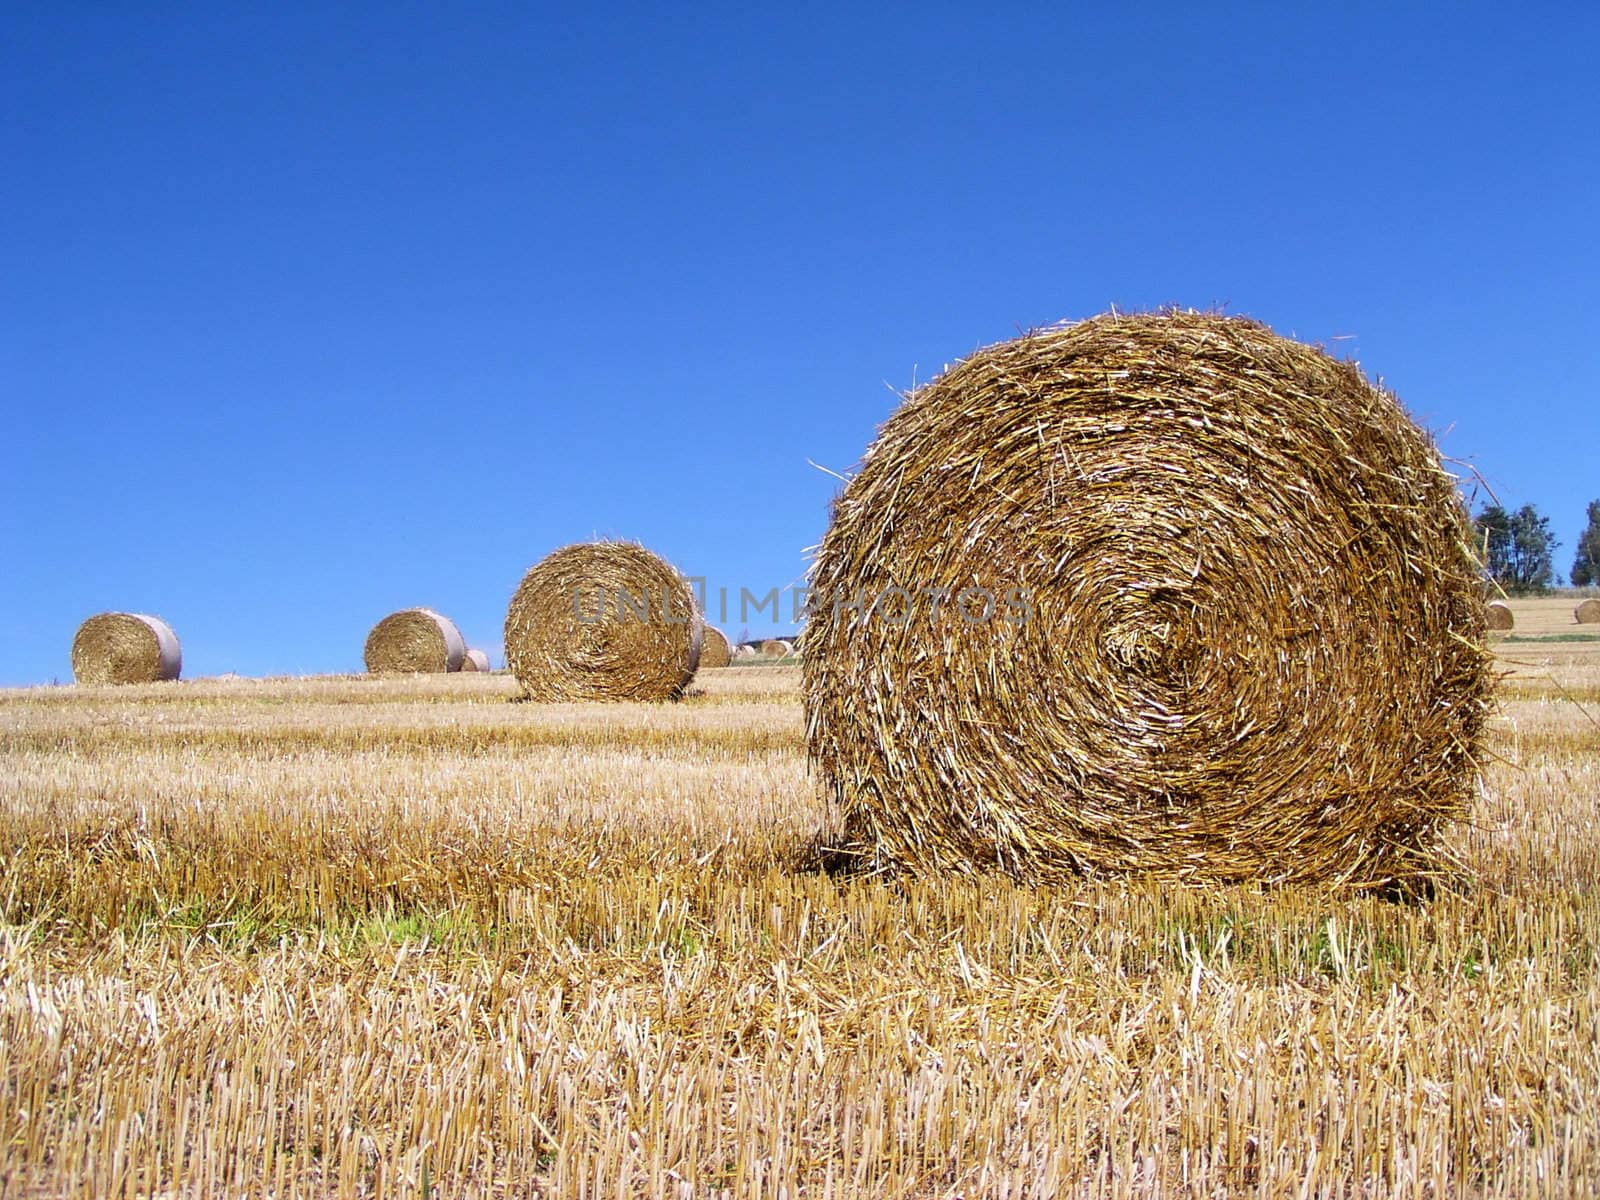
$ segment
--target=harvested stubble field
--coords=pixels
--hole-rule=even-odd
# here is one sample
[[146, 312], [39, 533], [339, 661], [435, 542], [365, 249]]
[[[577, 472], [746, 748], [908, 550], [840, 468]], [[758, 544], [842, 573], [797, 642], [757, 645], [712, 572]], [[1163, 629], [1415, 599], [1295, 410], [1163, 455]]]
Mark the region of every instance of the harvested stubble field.
[[1510, 633], [1494, 635], [1494, 644], [1501, 657], [1510, 664], [1518, 677], [1537, 674], [1541, 668], [1551, 662], [1590, 665], [1600, 669], [1600, 626], [1578, 623], [1574, 616], [1575, 601], [1569, 597], [1510, 601], [1515, 615], [1515, 627]]
[[8, 1196], [1233, 1196], [1570, 1196], [1600, 1188], [1600, 660], [1585, 643], [1505, 643], [1508, 669], [1483, 797], [1452, 843], [1473, 881], [1411, 905], [1292, 887], [1271, 892], [1089, 883], [1033, 892], [996, 880], [937, 882], [834, 877], [813, 868], [824, 814], [806, 774], [797, 670], [778, 666], [703, 673], [680, 705], [509, 704], [515, 680], [486, 675], [213, 682], [0, 692], [0, 1192]]

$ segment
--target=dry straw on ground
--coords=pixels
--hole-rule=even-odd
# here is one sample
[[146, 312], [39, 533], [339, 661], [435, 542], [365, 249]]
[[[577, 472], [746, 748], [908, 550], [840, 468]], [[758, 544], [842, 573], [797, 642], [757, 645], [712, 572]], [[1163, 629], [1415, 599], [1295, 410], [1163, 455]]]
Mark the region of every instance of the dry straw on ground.
[[1509, 606], [1502, 601], [1489, 601], [1485, 607], [1486, 626], [1488, 630], [1500, 632], [1512, 630], [1515, 624], [1513, 612]]
[[783, 658], [789, 656], [792, 651], [792, 646], [788, 641], [780, 639], [770, 639], [761, 643], [760, 652], [763, 656], [775, 658]]
[[656, 701], [678, 698], [695, 673], [701, 652], [703, 624], [690, 585], [671, 565], [639, 545], [621, 542], [571, 544], [552, 553], [527, 572], [510, 603], [505, 628], [506, 661], [529, 698], [540, 700]]
[[703, 635], [698, 669], [714, 669], [728, 666], [732, 658], [732, 652], [728, 639], [719, 629], [706, 625], [703, 629]]
[[1430, 439], [1354, 367], [1243, 319], [1178, 312], [1098, 318], [981, 350], [908, 398], [887, 424], [840, 498], [815, 564], [803, 676], [810, 750], [849, 841], [868, 862], [954, 872], [996, 865], [1027, 881], [1128, 872], [1192, 880], [1306, 880], [1385, 884], [1437, 872], [1440, 828], [1467, 810], [1491, 685], [1477, 566], [1463, 504]]
[[[825, 815], [806, 773], [798, 672], [777, 667], [709, 672], [696, 705], [514, 706], [482, 702], [512, 681], [421, 676], [204, 681], [178, 686], [0, 691], [0, 1195], [22, 1198], [463, 1198], [814, 1200], [1357, 1198], [1392, 1200], [1559, 1200], [1600, 1195], [1600, 981], [1593, 966], [1600, 941], [1600, 742], [1585, 709], [1600, 701], [1600, 645], [1545, 644], [1506, 683], [1480, 799], [1451, 841], [1483, 883], [1416, 906], [1315, 889], [1194, 889], [1135, 882], [1033, 889], [986, 877], [835, 881], [799, 867]], [[1576, 597], [1543, 602], [1550, 627], [1570, 622]], [[1538, 601], [1517, 602], [1519, 627], [1542, 625]]]
[[160, 618], [144, 614], [109, 612], [90, 617], [79, 628], [72, 643], [71, 660], [75, 681], [85, 684], [125, 684], [176, 680], [181, 672], [181, 648], [175, 632]]
[[487, 653], [483, 650], [470, 648], [465, 651], [460, 669], [464, 672], [488, 673], [491, 667]]
[[367, 670], [373, 673], [434, 673], [460, 671], [466, 651], [465, 643], [458, 629], [449, 619], [430, 609], [416, 608], [392, 613], [381, 620], [371, 631], [365, 644], [364, 657]]
[[1600, 623], [1600, 599], [1590, 599], [1583, 600], [1574, 610], [1575, 620], [1579, 623]]

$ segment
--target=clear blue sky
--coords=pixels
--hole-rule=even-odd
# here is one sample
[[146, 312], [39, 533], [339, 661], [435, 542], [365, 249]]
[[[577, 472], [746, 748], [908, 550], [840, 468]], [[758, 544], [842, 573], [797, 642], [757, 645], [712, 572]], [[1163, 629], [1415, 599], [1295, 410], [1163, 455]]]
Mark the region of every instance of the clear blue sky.
[[471, 643], [498, 648], [505, 604], [523, 569], [560, 544], [598, 534], [638, 539], [717, 585], [782, 586], [801, 576], [837, 483], [805, 460], [847, 470], [913, 379], [1018, 329], [1122, 306], [1221, 305], [1358, 358], [1513, 505], [1533, 501], [1552, 518], [1566, 571], [1586, 501], [1600, 496], [1600, 18], [1594, 5], [1389, 5], [1135, 6], [796, 10], [490, 5], [11, 4], [0, 24], [0, 386], [7, 431], [0, 509], [0, 683], [66, 680], [75, 625], [101, 608], [159, 612], [181, 633], [188, 675], [356, 670], [367, 628], [388, 610], [425, 603], [455, 616]]

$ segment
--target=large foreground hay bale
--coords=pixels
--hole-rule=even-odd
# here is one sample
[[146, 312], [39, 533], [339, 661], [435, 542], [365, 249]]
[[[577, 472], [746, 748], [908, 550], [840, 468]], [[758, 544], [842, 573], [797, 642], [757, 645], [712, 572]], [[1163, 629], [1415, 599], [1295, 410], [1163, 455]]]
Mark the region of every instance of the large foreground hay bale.
[[431, 609], [415, 608], [395, 612], [383, 618], [370, 632], [365, 645], [364, 658], [367, 671], [374, 673], [438, 673], [460, 671], [466, 651], [464, 639], [452, 621]]
[[703, 629], [703, 636], [699, 660], [698, 669], [714, 669], [728, 666], [732, 658], [732, 651], [728, 639], [719, 629], [706, 625]]
[[108, 612], [89, 617], [77, 630], [71, 649], [71, 660], [75, 681], [85, 684], [123, 684], [177, 680], [181, 672], [181, 646], [175, 633], [165, 621], [152, 615], [117, 612]]
[[1583, 601], [1577, 605], [1574, 611], [1575, 620], [1579, 623], [1600, 623], [1600, 599], [1591, 598]]
[[1436, 871], [1440, 827], [1466, 812], [1491, 682], [1478, 570], [1463, 504], [1428, 437], [1355, 368], [1249, 321], [1192, 313], [1100, 317], [979, 351], [909, 397], [886, 425], [837, 503], [815, 564], [802, 670], [810, 751], [848, 839], [869, 863], [945, 872], [997, 866], [1029, 881], [1128, 872], [1193, 880], [1398, 882]]
[[492, 669], [487, 653], [480, 649], [470, 648], [465, 651], [460, 669], [464, 672], [470, 672], [487, 673]]
[[506, 661], [530, 699], [547, 700], [655, 701], [677, 698], [695, 674], [701, 652], [703, 626], [691, 586], [671, 565], [637, 544], [618, 542], [571, 544], [552, 553], [528, 571], [510, 602], [505, 627]]
[[1515, 624], [1514, 615], [1509, 605], [1501, 601], [1490, 601], [1485, 606], [1486, 628], [1491, 631], [1508, 631], [1513, 629]]

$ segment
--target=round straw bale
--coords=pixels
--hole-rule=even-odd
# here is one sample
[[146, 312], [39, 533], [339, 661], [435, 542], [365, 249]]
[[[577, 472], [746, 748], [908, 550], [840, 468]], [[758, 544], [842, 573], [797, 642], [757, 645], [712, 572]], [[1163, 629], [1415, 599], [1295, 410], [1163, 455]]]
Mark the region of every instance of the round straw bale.
[[107, 612], [90, 617], [78, 628], [71, 649], [73, 673], [77, 682], [87, 684], [124, 684], [177, 680], [181, 672], [181, 648], [177, 636], [166, 622], [155, 616], [120, 612]]
[[787, 657], [792, 653], [792, 646], [788, 641], [780, 639], [769, 639], [761, 643], [760, 652], [763, 656], [779, 659]]
[[1581, 602], [1575, 607], [1574, 614], [1575, 620], [1579, 623], [1600, 623], [1600, 599], [1591, 598]]
[[847, 843], [867, 864], [941, 872], [997, 867], [1029, 882], [1128, 873], [1183, 880], [1333, 881], [1388, 886], [1437, 872], [1441, 827], [1466, 812], [1492, 679], [1470, 529], [1453, 477], [1393, 396], [1370, 385], [1356, 368], [1242, 318], [1170, 312], [1104, 316], [983, 349], [910, 395], [885, 426], [839, 499], [814, 565], [802, 677], [810, 751]]
[[757, 648], [749, 644], [742, 643], [733, 648], [733, 658], [748, 658], [757, 656]]
[[1501, 601], [1496, 600], [1488, 602], [1485, 606], [1486, 628], [1491, 631], [1508, 631], [1513, 629], [1515, 624], [1514, 615], [1509, 605]]
[[573, 544], [555, 551], [526, 572], [510, 603], [505, 626], [506, 661], [529, 698], [541, 700], [657, 701], [678, 698], [695, 673], [701, 652], [703, 624], [690, 586], [671, 565], [641, 546], [621, 541]]
[[703, 628], [703, 638], [698, 666], [700, 670], [727, 667], [733, 655], [727, 637], [718, 629], [705, 624]]
[[370, 632], [365, 645], [364, 656], [367, 671], [374, 673], [438, 673], [460, 671], [466, 651], [465, 643], [457, 627], [447, 618], [431, 609], [415, 608], [395, 612], [383, 618]]
[[460, 668], [463, 672], [474, 672], [485, 673], [491, 670], [488, 654], [484, 650], [470, 648], [465, 651]]

